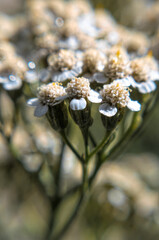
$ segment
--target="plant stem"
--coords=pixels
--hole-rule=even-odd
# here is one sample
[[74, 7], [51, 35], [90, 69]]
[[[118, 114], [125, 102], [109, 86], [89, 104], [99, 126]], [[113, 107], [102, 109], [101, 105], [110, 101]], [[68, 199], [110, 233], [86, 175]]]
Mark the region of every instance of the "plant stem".
[[97, 145], [97, 144], [91, 132], [89, 130], [89, 137], [91, 141], [93, 146], [96, 147]]
[[128, 139], [135, 130], [140, 126], [141, 122], [140, 113], [134, 113], [134, 116], [130, 127], [129, 128], [122, 137], [118, 143], [117, 141], [117, 144], [107, 153], [102, 157], [102, 162], [103, 162], [107, 159], [111, 157], [114, 153], [116, 153], [119, 148], [121, 149], [122, 148], [123, 150], [123, 145], [124, 147], [126, 143], [127, 144]]
[[104, 146], [109, 140], [111, 136], [111, 135], [114, 131], [113, 129], [113, 131], [108, 133], [107, 137], [102, 138], [104, 139], [99, 143], [99, 145], [94, 148], [94, 149], [89, 155], [87, 159], [87, 161], [95, 154], [103, 147], [104, 147]]
[[83, 160], [83, 159], [76, 150], [70, 142], [66, 136], [64, 131], [61, 131], [60, 133], [64, 141], [69, 147], [79, 160], [82, 164]]
[[63, 227], [61, 231], [55, 236], [54, 237], [49, 239], [49, 240], [53, 239], [51, 240], [60, 240], [61, 238], [64, 234], [69, 228], [77, 215], [80, 208], [82, 204], [85, 197], [86, 193], [88, 189], [87, 174], [87, 162], [85, 161], [82, 166], [83, 171], [82, 184], [81, 193], [77, 203], [71, 215], [64, 226]]

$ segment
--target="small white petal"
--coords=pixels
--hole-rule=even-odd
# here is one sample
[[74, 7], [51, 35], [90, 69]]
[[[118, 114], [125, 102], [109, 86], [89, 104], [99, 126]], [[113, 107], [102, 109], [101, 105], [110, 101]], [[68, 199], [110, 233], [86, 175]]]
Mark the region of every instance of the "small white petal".
[[6, 90], [11, 91], [9, 90], [14, 90], [19, 89], [22, 85], [22, 80], [20, 78], [16, 77], [15, 77], [13, 81], [12, 78], [7, 82], [5, 83], [3, 83], [3, 88]]
[[47, 105], [43, 105], [39, 103], [36, 107], [34, 112], [34, 116], [39, 117], [40, 117], [46, 114], [48, 110], [48, 106]]
[[132, 81], [133, 81], [132, 77], [125, 77], [127, 78], [117, 79], [116, 78], [115, 82], [119, 82], [121, 84], [126, 87], [129, 87], [130, 86]]
[[141, 85], [139, 84], [141, 83], [137, 83], [132, 76], [131, 78], [130, 76], [129, 80], [132, 87], [135, 88]]
[[73, 77], [72, 73], [70, 72], [72, 71], [65, 71], [61, 72], [54, 72], [52, 76], [52, 81], [57, 82], [62, 82]]
[[130, 99], [130, 100], [127, 105], [128, 108], [132, 111], [140, 111], [141, 109], [141, 104], [137, 102], [139, 101], [134, 101]]
[[82, 67], [80, 66], [78, 66], [74, 68], [70, 71], [73, 75], [73, 76], [77, 76], [82, 73]]
[[0, 76], [0, 83], [5, 83], [9, 81], [10, 80], [6, 77], [4, 77]]
[[83, 77], [88, 79], [90, 83], [94, 82], [93, 75], [89, 73], [86, 73], [82, 75]]
[[142, 83], [138, 84], [138, 89], [140, 93], [144, 94], [149, 93], [155, 90], [156, 88], [156, 84], [155, 83], [151, 81], [149, 81]]
[[36, 72], [37, 71], [29, 70], [31, 71], [27, 71], [25, 74], [25, 78], [26, 82], [30, 83], [34, 83], [38, 81], [38, 76]]
[[76, 37], [72, 36], [67, 39], [68, 48], [75, 49], [79, 48], [78, 47], [78, 41]]
[[73, 110], [82, 110], [86, 108], [87, 103], [85, 99], [83, 98], [79, 99], [72, 99], [70, 102], [70, 108]]
[[38, 106], [40, 102], [39, 102], [38, 98], [31, 98], [33, 99], [29, 99], [27, 102], [27, 105], [30, 106]]
[[55, 101], [60, 101], [60, 102], [66, 99], [67, 97], [68, 99], [68, 95], [63, 95], [65, 96], [60, 96], [55, 98]]
[[108, 117], [110, 117], [114, 116], [117, 112], [117, 108], [114, 106], [112, 106], [107, 103], [104, 103], [100, 105], [99, 110], [100, 113]]
[[150, 81], [159, 81], [159, 72], [157, 71], [151, 71], [150, 74]]
[[46, 82], [49, 81], [50, 77], [51, 79], [51, 74], [49, 70], [45, 69], [43, 69], [39, 72], [39, 76], [38, 76], [40, 81], [42, 82]]
[[114, 31], [113, 33], [113, 31], [111, 32], [107, 35], [107, 39], [109, 43], [113, 45], [117, 44], [120, 38], [119, 39], [119, 34], [118, 33]]
[[102, 98], [100, 94], [97, 92], [93, 90], [91, 90], [90, 93], [89, 97], [88, 95], [88, 100], [93, 103], [101, 103], [102, 102]]
[[103, 71], [105, 66], [104, 65], [102, 62], [99, 62], [97, 66], [98, 71]]
[[93, 79], [98, 83], [105, 83], [109, 80], [105, 77], [104, 73], [96, 73], [93, 75]]

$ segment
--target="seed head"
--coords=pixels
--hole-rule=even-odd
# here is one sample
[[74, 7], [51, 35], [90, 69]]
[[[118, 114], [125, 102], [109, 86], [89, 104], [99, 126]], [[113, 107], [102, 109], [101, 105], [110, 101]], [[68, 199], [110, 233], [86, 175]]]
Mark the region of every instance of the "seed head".
[[126, 107], [130, 99], [129, 96], [129, 89], [125, 87], [121, 84], [114, 81], [110, 84], [104, 85], [102, 90], [100, 91], [101, 97], [102, 95], [103, 102], [106, 102], [112, 105], [117, 107], [122, 108]]
[[132, 75], [136, 82], [144, 82], [148, 80], [149, 72], [149, 68], [147, 64], [145, 64], [143, 58], [138, 58], [136, 59], [135, 59], [132, 61], [131, 62]]
[[104, 58], [100, 53], [98, 50], [94, 49], [89, 49], [85, 51], [83, 58], [84, 71], [87, 71], [92, 73], [93, 72], [99, 71], [98, 70], [98, 66], [101, 62], [101, 65], [103, 62], [103, 64], [105, 63], [105, 59]]
[[64, 96], [66, 94], [65, 90], [62, 86], [61, 87], [59, 83], [51, 83], [47, 85], [43, 85], [38, 88], [38, 98], [42, 104], [50, 105], [50, 106], [54, 104], [56, 102], [56, 98], [59, 97]]
[[66, 91], [69, 96], [69, 97], [73, 98], [73, 97], [81, 99], [79, 98], [87, 98], [89, 96], [90, 92], [90, 85], [89, 80], [85, 79], [87, 78], [82, 77], [80, 78], [75, 78], [70, 81], [67, 85]]
[[131, 72], [131, 70], [129, 66], [129, 62], [127, 58], [121, 54], [120, 50], [117, 50], [116, 54], [114, 55], [110, 55], [108, 59], [108, 61], [104, 70], [105, 72], [106, 77], [107, 77], [111, 80], [120, 79], [128, 76]]
[[48, 58], [48, 62], [51, 67], [55, 70], [59, 71], [68, 70], [72, 69], [75, 64], [76, 64], [76, 60], [73, 52], [71, 51], [62, 49], [62, 50], [59, 51], [59, 53], [50, 55]]

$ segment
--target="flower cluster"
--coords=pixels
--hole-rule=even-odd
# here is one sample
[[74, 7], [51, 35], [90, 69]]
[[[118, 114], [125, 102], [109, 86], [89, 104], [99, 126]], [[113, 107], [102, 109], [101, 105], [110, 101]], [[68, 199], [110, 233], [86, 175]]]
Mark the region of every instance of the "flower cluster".
[[[141, 105], [137, 102], [138, 96], [133, 94], [135, 89], [137, 89], [138, 95], [153, 92], [156, 88], [155, 81], [159, 80], [159, 74], [157, 61], [154, 58], [147, 50], [150, 44], [146, 35], [128, 29], [123, 27], [116, 22], [111, 15], [101, 9], [94, 12], [90, 5], [84, 1], [46, 1], [38, 0], [38, 5], [36, 1], [28, 1], [27, 7], [28, 17], [28, 22], [30, 35], [34, 40], [36, 50], [31, 52], [28, 64], [17, 54], [17, 50], [15, 46], [8, 42], [0, 43], [0, 54], [1, 58], [0, 73], [0, 81], [6, 89], [11, 90], [21, 87], [25, 82], [32, 83], [45, 83], [45, 85], [40, 86], [37, 91], [37, 99], [32, 99], [27, 102], [30, 106], [36, 106], [35, 115], [39, 117], [47, 114], [50, 107], [58, 106], [61, 102], [69, 102], [70, 109], [73, 111], [82, 111], [92, 104], [100, 104], [99, 109], [100, 114], [110, 118], [114, 116], [123, 109], [127, 108], [133, 111], [140, 111]], [[3, 44], [7, 45], [8, 50], [4, 50]], [[131, 100], [131, 96], [135, 96], [136, 101]]]
[[[45, 224], [48, 229], [45, 239], [60, 239], [70, 225], [93, 182], [95, 177], [103, 163], [121, 151], [130, 138], [138, 131], [143, 122], [144, 118], [151, 110], [155, 102], [157, 83], [159, 79], [159, 72], [158, 63], [151, 51], [151, 39], [144, 33], [127, 28], [117, 23], [110, 13], [102, 9], [94, 10], [86, 0], [27, 0], [24, 10], [24, 14], [11, 17], [0, 13], [0, 91], [0, 111], [4, 104], [4, 108], [0, 113], [0, 144], [3, 138], [8, 143], [7, 150], [9, 154], [9, 166], [12, 154], [14, 160], [18, 159], [18, 170], [24, 164], [26, 177], [28, 171], [36, 171], [33, 178], [44, 194], [49, 205], [47, 209], [51, 209], [49, 219], [50, 223]], [[77, 205], [61, 225], [54, 224], [61, 214], [61, 206], [66, 198], [73, 199], [74, 194], [78, 197]], [[66, 144], [76, 157], [74, 161], [79, 163], [81, 168], [78, 174], [70, 164], [73, 174], [69, 176], [69, 181], [65, 184], [66, 176], [71, 170], [69, 164], [72, 160]], [[36, 165], [35, 156], [38, 160], [38, 166], [35, 170], [31, 169], [25, 159]], [[40, 119], [33, 118], [33, 114], [28, 106], [34, 107], [34, 115]], [[14, 146], [16, 138], [21, 139], [18, 147]], [[20, 137], [14, 137], [20, 125]], [[154, 46], [158, 47], [158, 37], [156, 36]], [[114, 200], [114, 196], [111, 191], [108, 197]], [[27, 133], [23, 140], [23, 131]], [[50, 137], [51, 129], [55, 130]], [[51, 128], [47, 127], [49, 122]], [[117, 198], [116, 203], [121, 200]]]

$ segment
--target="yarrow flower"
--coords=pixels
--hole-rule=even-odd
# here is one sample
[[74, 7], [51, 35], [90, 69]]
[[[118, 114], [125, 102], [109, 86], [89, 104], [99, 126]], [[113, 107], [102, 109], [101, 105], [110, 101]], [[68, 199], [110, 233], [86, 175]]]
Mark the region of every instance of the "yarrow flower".
[[103, 71], [106, 61], [106, 56], [100, 51], [96, 49], [91, 49], [93, 48], [86, 50], [83, 55], [83, 69], [84, 77], [89, 78], [90, 82], [94, 81], [94, 79], [93, 77], [95, 72], [99, 72]]
[[149, 53], [146, 57], [137, 58], [131, 61], [131, 63], [132, 75], [133, 79], [131, 79], [131, 85], [136, 88], [137, 88], [140, 93], [144, 94], [149, 93], [155, 90], [156, 88], [156, 83], [155, 85], [154, 81], [159, 81], [159, 74], [157, 62], [155, 60]]
[[33, 98], [28, 100], [27, 103], [29, 106], [33, 106], [36, 107], [34, 112], [34, 116], [39, 117], [40, 117], [46, 114], [49, 106], [54, 106], [61, 103], [65, 98], [66, 93], [64, 88], [57, 83], [51, 83], [49, 84], [40, 86], [38, 89], [37, 98]]
[[63, 49], [58, 52], [60, 53], [50, 55], [48, 58], [48, 62], [51, 67], [53, 70], [52, 80], [55, 81], [53, 82], [60, 81], [61, 82], [79, 75], [82, 72], [81, 63], [75, 56], [75, 55], [72, 51]]
[[110, 117], [114, 116], [117, 112], [119, 109], [119, 111], [124, 108], [126, 107], [133, 111], [140, 111], [141, 107], [141, 105], [136, 101], [131, 100], [130, 95], [130, 90], [126, 87], [120, 82], [119, 81], [115, 81], [110, 84], [104, 85], [102, 91], [101, 89], [100, 94], [102, 98], [102, 103], [99, 108], [99, 112], [104, 115], [108, 117]]
[[129, 76], [131, 72], [129, 61], [125, 54], [121, 54], [123, 53], [119, 50], [117, 50], [117, 51], [115, 54], [113, 53], [108, 56], [108, 60], [105, 67], [103, 72], [101, 73], [96, 73], [94, 74], [94, 78], [97, 82], [101, 83], [105, 83], [110, 81], [111, 82], [114, 80], [118, 79], [122, 79], [129, 78]]
[[93, 103], [97, 103], [101, 102], [101, 99], [100, 94], [90, 88], [90, 85], [89, 80], [83, 77], [80, 78], [75, 78], [70, 81], [67, 85], [66, 92], [68, 97], [71, 101], [70, 102], [70, 108], [73, 110], [82, 110], [86, 108], [88, 100]]

